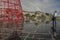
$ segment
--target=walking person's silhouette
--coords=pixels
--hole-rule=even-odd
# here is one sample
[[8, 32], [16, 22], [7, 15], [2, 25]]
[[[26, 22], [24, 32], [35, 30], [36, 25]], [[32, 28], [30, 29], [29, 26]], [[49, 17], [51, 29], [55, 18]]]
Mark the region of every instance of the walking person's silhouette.
[[53, 36], [52, 35], [53, 39], [51, 40], [55, 39], [56, 40], [56, 21], [57, 11], [55, 11], [52, 17], [53, 24], [52, 29], [52, 34]]
[[56, 21], [57, 11], [55, 11], [52, 18], [53, 24], [53, 26], [56, 26]]

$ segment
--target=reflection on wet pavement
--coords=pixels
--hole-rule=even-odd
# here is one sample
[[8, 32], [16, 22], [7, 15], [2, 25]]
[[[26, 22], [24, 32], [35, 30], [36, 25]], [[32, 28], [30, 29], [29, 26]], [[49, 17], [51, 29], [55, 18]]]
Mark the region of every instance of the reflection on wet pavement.
[[[21, 34], [19, 34], [20, 39], [21, 38], [21, 40], [52, 40], [52, 35], [51, 35], [51, 27], [52, 26], [51, 23], [50, 24], [41, 23], [39, 25], [36, 26], [35, 24], [32, 23], [32, 24], [31, 23], [26, 23], [24, 24], [24, 29], [23, 29]], [[57, 28], [56, 28], [57, 31], [56, 32], [57, 33], [57, 40], [60, 40], [60, 27], [59, 27], [60, 26], [60, 23], [59, 22], [57, 23]], [[4, 36], [5, 38], [1, 40], [3, 40], [6, 39], [11, 34], [9, 32], [11, 32], [9, 30], [4, 34], [6, 36]], [[1, 39], [1, 36], [0, 39]], [[4, 32], [2, 31], [2, 32]], [[7, 30], [7, 29], [6, 30]], [[20, 33], [20, 32], [19, 32]], [[6, 35], [5, 34], [6, 34]]]

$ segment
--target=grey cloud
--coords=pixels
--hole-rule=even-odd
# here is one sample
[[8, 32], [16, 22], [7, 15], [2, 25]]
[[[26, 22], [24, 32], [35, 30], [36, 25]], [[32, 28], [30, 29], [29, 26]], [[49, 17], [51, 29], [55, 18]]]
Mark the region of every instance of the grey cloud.
[[60, 5], [60, 3], [56, 2], [53, 0], [21, 0], [22, 4], [23, 10], [32, 11], [39, 11], [37, 10], [42, 11], [49, 12], [53, 12], [53, 10], [60, 10], [60, 9], [56, 7], [59, 5]]

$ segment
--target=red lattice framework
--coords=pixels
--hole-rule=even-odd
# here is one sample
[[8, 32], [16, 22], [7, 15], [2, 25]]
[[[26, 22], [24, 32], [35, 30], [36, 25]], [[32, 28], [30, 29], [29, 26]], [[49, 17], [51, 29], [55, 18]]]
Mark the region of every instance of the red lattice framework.
[[[9, 25], [8, 26], [11, 24], [15, 24], [16, 25], [15, 27], [17, 28], [21, 26], [21, 27], [23, 27], [23, 23], [24, 23], [24, 16], [23, 16], [22, 7], [21, 6], [20, 0], [0, 0], [0, 22], [3, 22], [4, 26], [3, 27], [5, 28], [6, 26], [7, 22]], [[11, 27], [13, 27], [12, 25]], [[20, 26], [19, 25], [20, 25]], [[22, 26], [21, 25], [22, 25]], [[1, 26], [0, 27], [1, 27]], [[21, 29], [22, 29], [22, 28]]]

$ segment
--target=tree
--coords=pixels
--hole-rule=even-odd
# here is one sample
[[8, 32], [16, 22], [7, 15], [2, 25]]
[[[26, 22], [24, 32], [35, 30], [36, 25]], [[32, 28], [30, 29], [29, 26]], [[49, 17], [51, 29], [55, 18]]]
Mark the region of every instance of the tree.
[[41, 19], [43, 23], [44, 22], [46, 18], [44, 15], [41, 15]]
[[25, 14], [26, 17], [30, 17], [30, 14]]
[[36, 20], [33, 19], [37, 16], [33, 15], [29, 17], [31, 18], [30, 19], [34, 21]]
[[41, 16], [38, 16], [37, 19], [40, 20], [41, 18]]
[[26, 22], [29, 22], [30, 18], [30, 14], [25, 14], [26, 18]]
[[44, 13], [48, 16], [49, 16], [49, 13]]

